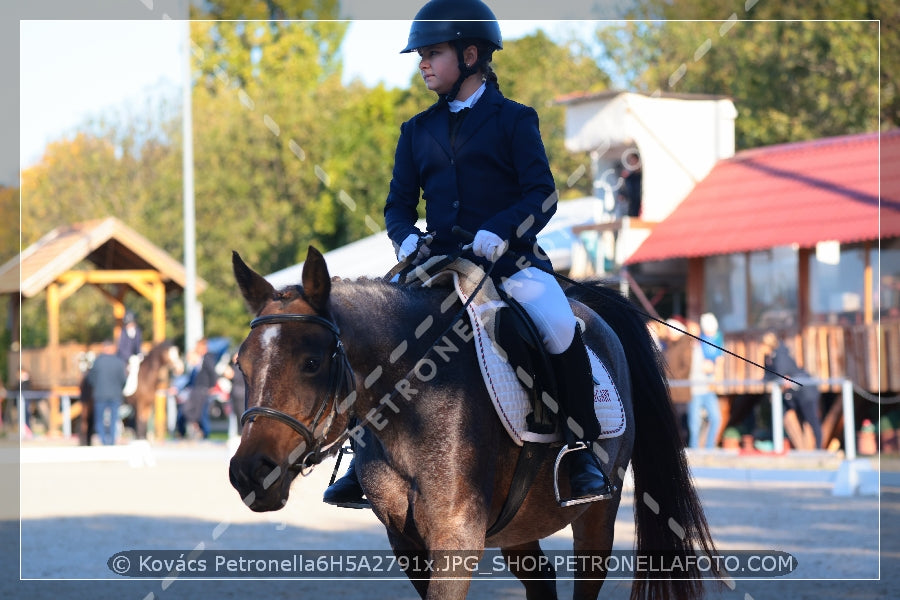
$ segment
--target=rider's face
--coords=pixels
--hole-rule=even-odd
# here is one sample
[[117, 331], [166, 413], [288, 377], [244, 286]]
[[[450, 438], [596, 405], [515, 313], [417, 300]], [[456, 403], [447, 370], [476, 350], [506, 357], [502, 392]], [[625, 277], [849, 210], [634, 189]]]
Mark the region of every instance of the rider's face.
[[420, 58], [419, 67], [422, 76], [428, 89], [439, 94], [445, 94], [449, 93], [460, 74], [456, 50], [447, 42], [433, 45], [418, 49]]

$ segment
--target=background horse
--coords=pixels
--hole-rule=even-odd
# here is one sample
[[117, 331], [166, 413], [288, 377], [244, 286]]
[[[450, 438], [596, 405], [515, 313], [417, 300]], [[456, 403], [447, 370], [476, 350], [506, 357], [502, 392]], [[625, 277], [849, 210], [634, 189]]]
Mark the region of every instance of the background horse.
[[[184, 364], [177, 347], [172, 341], [164, 341], [152, 348], [140, 363], [137, 388], [133, 394], [125, 398], [125, 403], [133, 408], [135, 435], [138, 439], [146, 439], [148, 422], [152, 411], [157, 390], [166, 390], [173, 375], [181, 375], [184, 371]], [[85, 376], [80, 384], [82, 409], [79, 436], [82, 445], [90, 445], [94, 429], [93, 407], [94, 408], [92, 389]]]
[[[237, 358], [247, 384], [241, 443], [230, 463], [230, 481], [253, 511], [279, 510], [286, 502], [293, 479], [339, 447], [348, 434], [359, 439], [356, 457], [360, 482], [397, 556], [442, 562], [453, 550], [481, 556], [485, 547], [499, 547], [511, 571], [524, 582], [528, 599], [557, 597], [552, 567], [526, 573], [517, 568], [526, 556], [538, 561], [543, 556], [538, 540], [572, 524], [575, 556], [607, 557], [611, 553], [619, 493], [610, 500], [559, 508], [553, 490], [552, 456], [544, 461], [520, 509], [505, 527], [487, 538], [486, 533], [500, 514], [521, 448], [512, 441], [499, 420], [482, 382], [467, 321], [460, 321], [442, 340], [443, 353], [427, 353], [433, 340], [450, 325], [458, 305], [445, 289], [419, 288], [368, 280], [331, 282], [323, 256], [310, 247], [300, 285], [278, 291], [234, 254], [234, 276], [255, 318]], [[622, 398], [628, 426], [622, 436], [601, 440], [593, 446], [612, 482], [621, 491], [629, 457], [633, 465], [637, 553], [664, 552], [681, 555], [715, 551], [688, 469], [657, 354], [644, 323], [616, 292], [595, 286], [591, 292], [568, 290], [577, 316], [585, 321], [585, 340], [604, 361]], [[422, 598], [465, 598], [471, 579], [463, 568], [435, 575], [406, 571]], [[694, 598], [702, 594], [700, 580], [672, 581], [670, 572], [636, 576], [631, 597]], [[579, 561], [575, 573], [575, 598], [597, 598], [605, 573]], [[694, 569], [685, 577], [701, 577]], [[569, 479], [563, 468], [559, 481]], [[353, 427], [354, 420], [368, 427]]]

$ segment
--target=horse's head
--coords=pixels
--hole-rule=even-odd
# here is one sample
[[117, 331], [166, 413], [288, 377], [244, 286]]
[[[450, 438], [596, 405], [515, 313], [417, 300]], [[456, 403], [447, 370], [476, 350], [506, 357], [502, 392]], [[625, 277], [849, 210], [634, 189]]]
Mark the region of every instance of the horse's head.
[[255, 318], [251, 322], [251, 330], [239, 349], [237, 363], [246, 380], [246, 410], [241, 418], [242, 430], [241, 442], [230, 464], [230, 480], [248, 506], [255, 511], [278, 510], [287, 500], [290, 486], [298, 472], [306, 473], [324, 457], [344, 428], [337, 425], [346, 421], [347, 415], [338, 415], [337, 404], [353, 390], [353, 378], [337, 329], [329, 313], [331, 282], [324, 259], [316, 249], [310, 247], [302, 274], [302, 285], [278, 291], [266, 280], [247, 266], [237, 253], [233, 253], [234, 273], [242, 294]]

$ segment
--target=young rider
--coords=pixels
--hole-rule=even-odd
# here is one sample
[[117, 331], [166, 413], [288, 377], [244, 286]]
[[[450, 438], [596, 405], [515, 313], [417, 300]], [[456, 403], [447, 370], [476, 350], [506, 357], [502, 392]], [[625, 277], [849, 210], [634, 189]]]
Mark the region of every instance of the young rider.
[[[454, 225], [475, 233], [472, 251], [485, 266], [495, 262], [492, 274], [498, 277], [501, 287], [524, 307], [539, 330], [557, 376], [561, 410], [576, 423], [570, 428], [575, 438], [585, 441], [588, 449], [569, 454], [571, 495], [567, 505], [609, 498], [613, 492], [590, 447], [600, 433], [593, 406], [593, 385], [589, 360], [574, 316], [564, 293], [551, 274], [552, 265], [537, 244], [537, 235], [555, 211], [558, 197], [540, 134], [536, 110], [504, 98], [490, 62], [493, 51], [502, 49], [501, 31], [493, 13], [481, 0], [430, 0], [417, 14], [410, 30], [408, 44], [400, 53], [419, 52], [419, 70], [426, 87], [438, 95], [438, 102], [402, 125], [385, 212], [386, 227], [401, 260], [416, 252], [423, 233], [415, 227], [420, 191], [426, 202], [427, 227], [434, 235], [429, 247], [430, 254], [449, 254], [466, 242], [452, 233]], [[349, 472], [325, 491], [324, 502], [344, 506], [359, 506], [362, 494], [352, 463]]]

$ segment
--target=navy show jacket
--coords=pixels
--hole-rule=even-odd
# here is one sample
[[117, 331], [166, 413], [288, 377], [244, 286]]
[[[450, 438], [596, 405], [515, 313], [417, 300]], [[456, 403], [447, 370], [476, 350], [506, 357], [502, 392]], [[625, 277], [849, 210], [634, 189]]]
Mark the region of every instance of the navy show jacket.
[[[464, 241], [451, 233], [454, 224], [474, 234], [479, 229], [489, 230], [510, 243], [510, 249], [530, 263], [552, 269], [550, 261], [537, 245], [536, 236], [556, 211], [558, 196], [539, 130], [538, 116], [534, 109], [505, 98], [495, 86], [489, 83], [483, 94], [462, 121], [452, 144], [450, 137], [450, 112], [446, 103], [439, 102], [403, 124], [396, 151], [392, 180], [384, 211], [389, 238], [399, 246], [411, 233], [422, 233], [415, 227], [420, 191], [426, 204], [427, 230], [436, 234], [431, 249], [432, 254], [445, 254], [456, 250]], [[498, 263], [495, 274], [508, 276], [518, 270], [515, 259], [505, 254]]]

